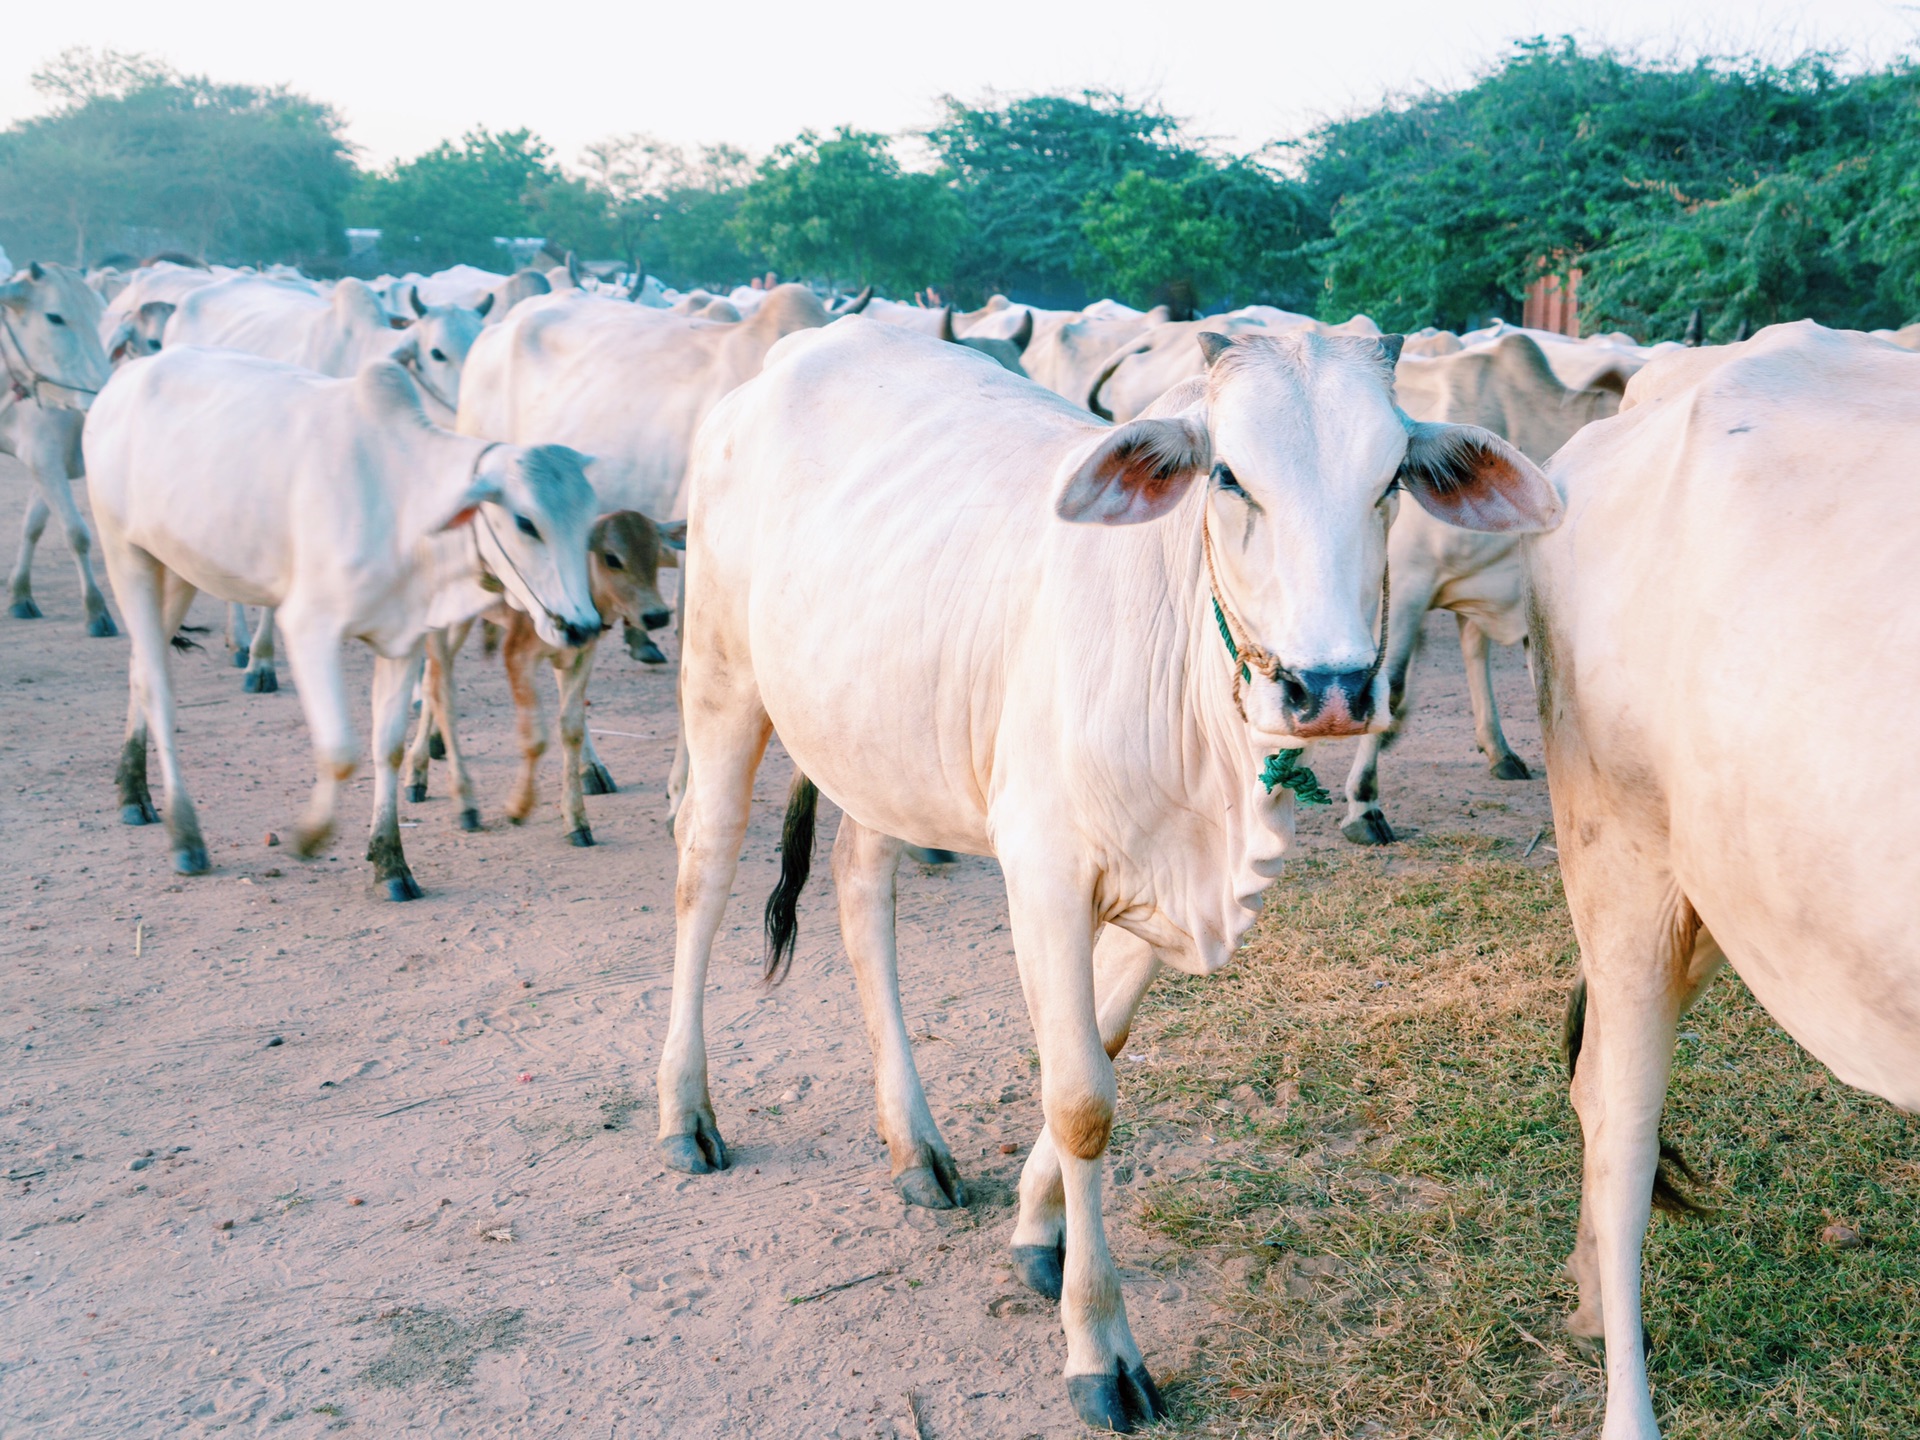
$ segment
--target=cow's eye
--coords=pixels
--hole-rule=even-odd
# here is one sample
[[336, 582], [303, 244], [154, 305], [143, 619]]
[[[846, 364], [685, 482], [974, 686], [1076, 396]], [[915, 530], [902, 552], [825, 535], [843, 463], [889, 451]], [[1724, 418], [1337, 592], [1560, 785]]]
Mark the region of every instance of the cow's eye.
[[525, 516], [515, 514], [514, 518], [517, 526], [521, 533], [536, 540], [540, 539], [539, 531], [533, 522]]
[[1217, 462], [1212, 470], [1212, 478], [1216, 486], [1227, 493], [1246, 498], [1246, 493], [1229, 467], [1223, 462]]
[[50, 324], [57, 326], [63, 326], [67, 323], [62, 315], [56, 313], [48, 312], [46, 318]]
[[610, 552], [603, 552], [602, 559], [603, 563], [608, 569], [616, 571], [624, 570], [624, 563], [618, 555]]
[[439, 348], [432, 348], [430, 351], [431, 358], [437, 362], [445, 363], [447, 357], [444, 354]]

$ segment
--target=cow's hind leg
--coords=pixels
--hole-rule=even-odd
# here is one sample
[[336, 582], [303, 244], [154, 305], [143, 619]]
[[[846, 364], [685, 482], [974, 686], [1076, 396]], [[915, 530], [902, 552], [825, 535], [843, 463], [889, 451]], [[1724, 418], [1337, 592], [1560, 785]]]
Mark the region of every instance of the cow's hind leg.
[[[1043, 1128], [1022, 1171], [1019, 1187], [1019, 1214], [1011, 1243], [1016, 1274], [1030, 1288], [1052, 1300], [1060, 1299], [1065, 1251], [1065, 1198], [1060, 1160], [1047, 1129]], [[1149, 944], [1111, 924], [1103, 929], [1094, 947], [1094, 963], [1100, 1039], [1110, 1059], [1117, 1057], [1126, 1043], [1135, 1011], [1160, 969], [1160, 962]]]
[[275, 611], [270, 607], [262, 607], [259, 620], [250, 641], [246, 673], [243, 677], [243, 691], [247, 693], [277, 693], [278, 687], [275, 660]]
[[1381, 754], [1396, 739], [1411, 705], [1411, 672], [1421, 644], [1423, 624], [1431, 602], [1431, 591], [1413, 590], [1404, 593], [1396, 587], [1390, 614], [1388, 638], [1383, 664], [1388, 681], [1391, 722], [1386, 732], [1362, 736], [1346, 784], [1347, 816], [1341, 827], [1344, 838], [1358, 845], [1392, 844], [1396, 837], [1379, 804], [1378, 765]]
[[1070, 1399], [1082, 1420], [1094, 1428], [1125, 1432], [1162, 1417], [1167, 1411], [1130, 1330], [1118, 1274], [1107, 1245], [1100, 1197], [1103, 1163], [1114, 1115], [1117, 1081], [1102, 1037], [1095, 998], [1090, 894], [1085, 878], [1060, 872], [1058, 847], [1038, 835], [1030, 848], [1020, 846], [1014, 825], [1003, 828], [1010, 914], [1021, 977], [1039, 1048], [1043, 1105], [1049, 1136], [1061, 1166], [1065, 1241], [1060, 1314], [1067, 1342], [1066, 1377]]
[[235, 668], [245, 668], [248, 664], [251, 641], [251, 632], [245, 606], [238, 602], [229, 602], [227, 609], [227, 622], [225, 635], [230, 661]]
[[918, 1076], [899, 996], [895, 913], [897, 872], [902, 842], [869, 829], [843, 814], [832, 856], [843, 938], [850, 957], [875, 1064], [879, 1130], [889, 1147], [894, 1187], [908, 1203], [940, 1210], [965, 1205], [965, 1193], [954, 1161], [932, 1117]]
[[193, 598], [193, 589], [165, 570], [157, 559], [117, 538], [108, 538], [109, 575], [120, 598], [132, 643], [131, 702], [128, 731], [119, 771], [122, 818], [129, 823], [148, 823], [155, 811], [147, 791], [146, 741], [150, 735], [159, 752], [164, 796], [163, 812], [176, 871], [184, 875], [203, 874], [211, 867], [193, 803], [184, 786], [174, 729], [174, 703], [169, 670], [169, 643]]
[[281, 613], [280, 622], [287, 634], [289, 657], [314, 751], [316, 782], [308, 813], [296, 829], [294, 850], [304, 858], [312, 858], [325, 848], [333, 836], [339, 788], [354, 775], [359, 756], [342, 667], [341, 647], [344, 639], [336, 627], [305, 615]]
[[1502, 730], [1492, 684], [1492, 642], [1486, 632], [1467, 615], [1457, 614], [1456, 618], [1478, 745], [1488, 760], [1491, 774], [1497, 779], [1519, 781], [1531, 778], [1529, 768], [1510, 748]]
[[376, 883], [383, 887], [389, 899], [403, 901], [419, 898], [423, 894], [411, 874], [405, 858], [398, 827], [398, 790], [410, 701], [419, 675], [422, 651], [418, 645], [409, 655], [396, 658], [376, 655], [372, 691], [373, 750], [375, 767], [375, 802], [367, 858], [374, 866]]
[[[473, 782], [460, 740], [454, 674], [455, 661], [469, 629], [464, 625], [428, 634], [426, 645], [427, 662], [421, 722], [428, 755], [432, 752], [432, 738], [438, 738], [450, 774], [457, 806], [456, 820], [461, 831], [476, 832], [482, 828]], [[415, 773], [419, 797], [424, 799], [426, 761], [416, 739], [415, 752], [418, 768]]]
[[690, 782], [675, 827], [680, 862], [676, 887], [676, 950], [671, 1015], [658, 1075], [659, 1144], [668, 1167], [695, 1174], [726, 1168], [727, 1158], [711, 1102], [704, 1035], [704, 985], [712, 947], [732, 885], [748, 822], [753, 780], [772, 728], [750, 679], [717, 675], [699, 685], [694, 722], [686, 727]]
[[31, 568], [36, 547], [43, 534], [51, 512], [43, 496], [37, 492], [30, 498], [23, 522], [20, 546], [10, 580], [10, 615], [17, 619], [41, 618], [43, 613], [33, 599], [31, 589]]

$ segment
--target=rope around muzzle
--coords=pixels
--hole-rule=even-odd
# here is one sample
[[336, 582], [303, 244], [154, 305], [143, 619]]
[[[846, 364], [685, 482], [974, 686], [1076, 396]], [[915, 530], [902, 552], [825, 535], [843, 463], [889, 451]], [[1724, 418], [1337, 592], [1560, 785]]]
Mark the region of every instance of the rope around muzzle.
[[[1275, 683], [1284, 667], [1281, 658], [1252, 641], [1246, 627], [1225, 600], [1218, 578], [1208, 514], [1203, 507], [1203, 549], [1213, 613], [1232, 665], [1232, 695], [1241, 720], [1247, 721], [1243, 688], [1256, 670]], [[1331, 804], [1331, 796], [1311, 769], [1300, 762], [1300, 749], [1285, 749], [1266, 755], [1259, 778], [1268, 794], [1281, 787], [1294, 794], [1297, 803], [1306, 807]], [[1370, 689], [1383, 664], [1387, 646], [1390, 591], [1389, 567], [1383, 562], [1378, 641], [1374, 658], [1367, 672], [1367, 684]]]

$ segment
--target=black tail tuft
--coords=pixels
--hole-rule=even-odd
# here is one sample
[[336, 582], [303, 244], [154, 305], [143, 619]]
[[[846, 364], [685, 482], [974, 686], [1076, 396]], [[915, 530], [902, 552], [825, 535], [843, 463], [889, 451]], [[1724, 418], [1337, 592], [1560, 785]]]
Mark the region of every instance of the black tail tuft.
[[782, 836], [780, 878], [765, 907], [764, 921], [767, 944], [764, 978], [771, 985], [783, 979], [791, 963], [797, 937], [797, 903], [810, 874], [819, 790], [803, 775], [797, 775], [791, 791]]
[[[1653, 1208], [1678, 1216], [1711, 1219], [1719, 1212], [1701, 1204], [1681, 1188], [1675, 1174], [1694, 1185], [1704, 1184], [1676, 1146], [1661, 1137], [1659, 1144], [1660, 1157], [1652, 1188]], [[1587, 1004], [1587, 984], [1583, 976], [1579, 979], [1570, 995], [1564, 1020], [1563, 1042], [1569, 1079], [1575, 1075], [1583, 1044]]]
[[[185, 633], [175, 633], [170, 639], [170, 644], [176, 651], [187, 652], [204, 650], [202, 646]], [[183, 632], [188, 627], [182, 627]]]

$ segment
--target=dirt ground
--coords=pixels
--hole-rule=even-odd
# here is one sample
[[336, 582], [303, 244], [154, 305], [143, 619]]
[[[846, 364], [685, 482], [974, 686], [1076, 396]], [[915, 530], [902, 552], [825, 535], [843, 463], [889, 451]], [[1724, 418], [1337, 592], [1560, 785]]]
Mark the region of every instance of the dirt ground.
[[[461, 709], [487, 829], [459, 832], [441, 767], [402, 835], [426, 899], [398, 906], [376, 898], [361, 852], [371, 782], [350, 786], [333, 854], [304, 864], [263, 837], [289, 833], [313, 782], [307, 740], [287, 670], [278, 695], [246, 696], [219, 643], [220, 608], [203, 597], [189, 621], [214, 627], [205, 652], [176, 656], [183, 754], [215, 867], [207, 877], [174, 877], [160, 829], [121, 825], [112, 780], [124, 720], [127, 641], [86, 639], [70, 556], [52, 528], [35, 567], [42, 621], [0, 620], [0, 945], [0, 1436], [247, 1434], [952, 1437], [1076, 1436], [1055, 1309], [1017, 1286], [1006, 1260], [1016, 1174], [1042, 1119], [997, 867], [985, 859], [902, 875], [900, 921], [905, 1002], [930, 1100], [973, 1194], [965, 1211], [929, 1213], [898, 1201], [872, 1121], [871, 1067], [822, 863], [803, 902], [800, 950], [789, 981], [770, 992], [759, 983], [758, 910], [773, 881], [785, 759], [769, 758], [708, 1005], [713, 1091], [734, 1168], [698, 1179], [667, 1172], [655, 1158], [653, 1078], [670, 995], [673, 851], [660, 806], [672, 748], [671, 673], [604, 656], [590, 722], [621, 793], [589, 800], [597, 848], [565, 844], [550, 757], [536, 821], [515, 829], [499, 818], [517, 759], [503, 677], [475, 654], [460, 670]], [[1381, 767], [1386, 812], [1396, 827], [1530, 838], [1549, 821], [1544, 782], [1495, 782], [1475, 752], [1451, 618], [1432, 616], [1417, 679], [1423, 698], [1409, 733]], [[1134, 1180], [1109, 1187], [1109, 1227], [1136, 1335], [1162, 1382], [1179, 1382], [1222, 1319], [1211, 1269], [1178, 1261], [1140, 1227]], [[1541, 752], [1523, 667], [1503, 653], [1497, 683], [1510, 743], [1537, 771]], [[1149, 1169], [1162, 1184], [1205, 1156], [1159, 1135]], [[0, 515], [18, 517], [30, 492], [24, 471], [0, 460]], [[1338, 806], [1302, 818], [1303, 844], [1340, 846]], [[1312, 762], [1336, 794], [1351, 745], [1327, 745]], [[362, 650], [350, 667], [364, 696], [370, 667]]]

